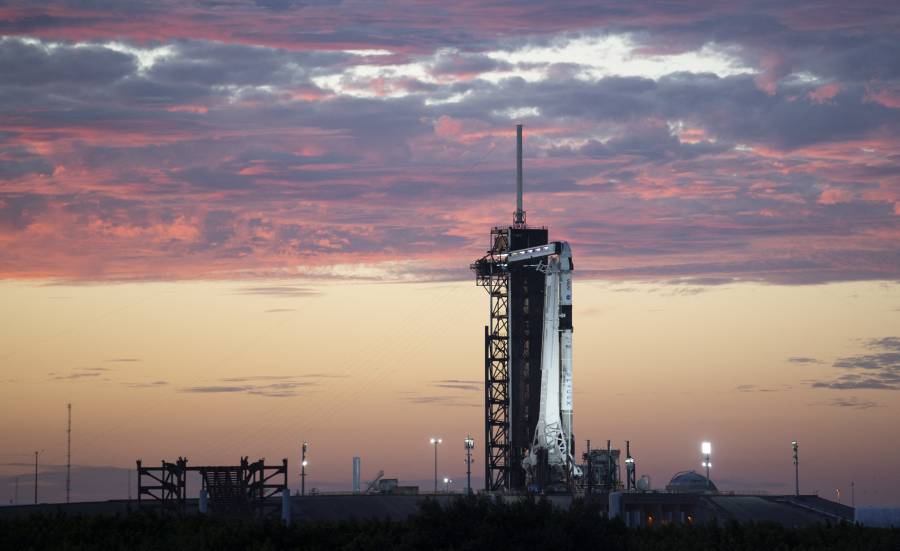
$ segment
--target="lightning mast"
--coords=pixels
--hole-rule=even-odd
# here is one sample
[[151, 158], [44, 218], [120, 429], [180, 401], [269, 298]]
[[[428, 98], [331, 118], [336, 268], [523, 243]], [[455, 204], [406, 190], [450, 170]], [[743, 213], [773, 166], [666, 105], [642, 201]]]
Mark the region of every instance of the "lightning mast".
[[519, 123], [516, 128], [517, 134], [517, 206], [514, 218], [514, 226], [519, 227], [525, 227], [526, 216], [523, 207], [523, 126]]
[[70, 402], [67, 406], [68, 417], [67, 422], [67, 454], [66, 477], [66, 503], [70, 503], [71, 477], [70, 479], [71, 469], [71, 416], [72, 406]]

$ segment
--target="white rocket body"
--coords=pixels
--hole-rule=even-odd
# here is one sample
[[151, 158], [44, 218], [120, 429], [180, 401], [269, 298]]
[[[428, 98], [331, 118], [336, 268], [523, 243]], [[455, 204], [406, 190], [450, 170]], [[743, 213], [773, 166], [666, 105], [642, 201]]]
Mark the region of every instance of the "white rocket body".
[[545, 451], [552, 481], [559, 483], [565, 480], [569, 473], [577, 478], [582, 473], [575, 464], [571, 453], [573, 423], [572, 342], [572, 287], [571, 278], [572, 264], [569, 243], [559, 242], [531, 249], [511, 252], [508, 260], [514, 263], [530, 259], [542, 259], [537, 268], [545, 273], [545, 286], [541, 373], [540, 409], [532, 446], [523, 462], [530, 480], [536, 481], [541, 452]]

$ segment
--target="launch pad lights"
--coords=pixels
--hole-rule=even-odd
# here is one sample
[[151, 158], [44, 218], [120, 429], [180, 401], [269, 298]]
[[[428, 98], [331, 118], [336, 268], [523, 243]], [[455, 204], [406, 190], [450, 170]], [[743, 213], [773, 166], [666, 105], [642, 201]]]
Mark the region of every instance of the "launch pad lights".
[[710, 459], [711, 451], [711, 442], [702, 442], [701, 447], [701, 453], [703, 454], [704, 458], [702, 465], [706, 470], [707, 486], [710, 482], [710, 473], [711, 463]]

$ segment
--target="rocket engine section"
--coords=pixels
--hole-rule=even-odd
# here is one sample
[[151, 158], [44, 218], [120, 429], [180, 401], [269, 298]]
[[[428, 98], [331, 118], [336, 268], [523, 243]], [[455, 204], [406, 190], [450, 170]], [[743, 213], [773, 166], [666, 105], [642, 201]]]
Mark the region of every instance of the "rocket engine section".
[[570, 246], [565, 242], [555, 242], [544, 246], [510, 252], [507, 258], [508, 264], [532, 261], [538, 261], [534, 267], [545, 274], [544, 314], [542, 338], [540, 407], [532, 445], [523, 461], [528, 488], [541, 491], [567, 491], [573, 479], [581, 476], [581, 470], [576, 464], [572, 455], [574, 444], [573, 432], [572, 285], [571, 273], [573, 268]]

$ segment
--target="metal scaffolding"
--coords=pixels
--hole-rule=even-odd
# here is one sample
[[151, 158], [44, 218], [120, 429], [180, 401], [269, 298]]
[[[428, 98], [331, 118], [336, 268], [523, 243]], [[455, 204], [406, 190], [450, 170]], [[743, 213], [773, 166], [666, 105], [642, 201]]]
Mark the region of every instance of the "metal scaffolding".
[[160, 467], [143, 467], [141, 460], [137, 460], [138, 482], [138, 506], [148, 497], [164, 509], [181, 513], [185, 512], [186, 494], [186, 473], [191, 472], [200, 473], [202, 488], [208, 495], [210, 512], [218, 515], [243, 514], [265, 515], [279, 511], [282, 506], [281, 501], [271, 499], [278, 495], [284, 495], [288, 490], [288, 468], [287, 459], [283, 459], [280, 465], [266, 465], [263, 459], [250, 463], [247, 457], [242, 457], [239, 466], [205, 466], [187, 467], [187, 458], [179, 457], [175, 463], [162, 461]]
[[179, 511], [183, 511], [186, 497], [186, 488], [185, 477], [187, 470], [187, 459], [180, 457], [175, 463], [162, 461], [160, 467], [143, 467], [141, 459], [137, 460], [138, 489], [137, 506], [141, 506], [144, 497], [149, 497], [152, 501], [161, 505], [163, 509]]
[[509, 252], [509, 234], [507, 228], [495, 227], [491, 233], [491, 248], [486, 255], [473, 264], [472, 268], [476, 273], [476, 284], [485, 288], [490, 296], [489, 325], [485, 327], [485, 488], [490, 492], [509, 488], [510, 468], [509, 406], [509, 336], [508, 317], [509, 273], [500, 266], [499, 255]]

